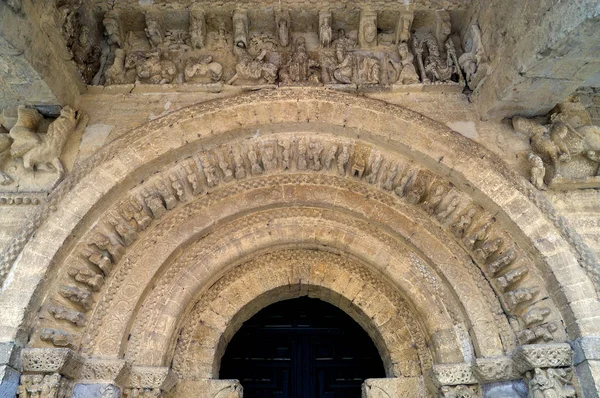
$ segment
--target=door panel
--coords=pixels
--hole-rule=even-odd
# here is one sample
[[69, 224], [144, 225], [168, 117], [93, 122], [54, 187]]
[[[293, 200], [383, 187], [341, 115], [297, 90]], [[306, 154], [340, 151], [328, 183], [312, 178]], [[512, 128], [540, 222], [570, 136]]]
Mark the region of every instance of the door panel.
[[244, 324], [231, 341], [222, 360], [220, 379], [239, 379], [244, 389], [244, 398], [265, 398], [269, 397], [294, 398], [359, 398], [361, 385], [366, 378], [378, 378], [385, 377], [383, 365], [375, 346], [366, 333], [344, 312], [333, 306], [317, 299], [300, 298], [280, 302], [265, 308]]

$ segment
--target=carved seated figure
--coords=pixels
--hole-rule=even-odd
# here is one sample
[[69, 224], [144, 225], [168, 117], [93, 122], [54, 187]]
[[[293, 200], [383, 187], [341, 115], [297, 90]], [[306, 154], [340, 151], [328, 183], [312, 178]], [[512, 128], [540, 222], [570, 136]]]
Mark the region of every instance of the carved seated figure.
[[150, 84], [168, 84], [173, 82], [177, 75], [177, 69], [175, 64], [169, 60], [161, 60], [161, 54], [160, 50], [155, 50], [148, 52], [135, 52], [128, 54], [125, 60], [125, 69], [135, 69], [139, 81]]
[[245, 48], [234, 46], [234, 52], [237, 58], [237, 63], [235, 68], [236, 73], [226, 84], [232, 84], [238, 80], [242, 80], [246, 83], [253, 84], [275, 84], [276, 82], [278, 69], [276, 65], [264, 60], [266, 56], [266, 50], [261, 51], [258, 57], [254, 58]]
[[186, 61], [184, 74], [186, 83], [188, 81], [215, 82], [221, 80], [223, 73], [223, 67], [220, 63], [214, 62], [211, 56], [207, 56], [200, 59], [190, 58]]
[[407, 43], [399, 43], [397, 48], [400, 59], [400, 63], [390, 59], [390, 62], [395, 69], [397, 78], [396, 77], [395, 81], [400, 84], [415, 84], [419, 83], [419, 78], [414, 65], [414, 56], [409, 50]]
[[[311, 59], [307, 51], [305, 39], [302, 36], [295, 41], [295, 50], [284, 67], [280, 71], [279, 75], [281, 83], [286, 84], [303, 84], [315, 80], [312, 76], [319, 76], [314, 73], [314, 68], [318, 67], [318, 63]], [[318, 83], [319, 77], [316, 78]]]
[[336, 42], [335, 48], [336, 60], [338, 64], [334, 71], [333, 75], [335, 80], [340, 83], [345, 84], [352, 84], [354, 76], [354, 72], [356, 68], [356, 60], [353, 54], [347, 51], [347, 47], [344, 41], [340, 40]]

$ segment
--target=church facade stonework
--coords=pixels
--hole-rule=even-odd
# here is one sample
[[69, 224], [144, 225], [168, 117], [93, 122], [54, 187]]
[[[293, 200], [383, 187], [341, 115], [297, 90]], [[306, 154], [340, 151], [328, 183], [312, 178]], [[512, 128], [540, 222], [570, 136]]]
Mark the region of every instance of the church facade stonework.
[[[589, 26], [600, 18], [598, 1], [580, 1], [579, 13], [564, 14], [564, 4], [549, 4], [545, 15], [529, 0], [520, 12], [499, 5], [495, 18], [479, 0], [414, 0], [401, 5], [391, 1], [321, 2], [139, 1], [59, 1], [45, 12], [35, 0], [0, 2], [0, 66], [8, 70], [0, 127], [0, 397], [50, 398], [75, 397], [243, 397], [245, 381], [220, 379], [221, 360], [231, 340], [246, 321], [271, 304], [308, 295], [344, 310], [369, 336], [382, 359], [386, 378], [364, 380], [362, 397], [599, 397], [600, 388], [600, 117], [597, 113], [600, 60], [590, 55], [600, 35]], [[527, 35], [515, 38], [527, 18], [545, 28], [563, 20], [563, 39], [540, 44]], [[500, 62], [514, 56], [498, 42], [500, 34], [520, 50], [524, 39], [547, 50], [518, 52], [519, 74]], [[40, 45], [48, 31], [50, 59], [43, 69], [30, 44], [21, 43], [12, 30]], [[550, 64], [563, 40], [581, 47]], [[34, 80], [45, 87], [36, 96], [22, 95]], [[585, 44], [576, 42], [583, 32], [593, 32]], [[555, 102], [530, 101], [545, 94]], [[512, 15], [511, 23], [495, 19]]]

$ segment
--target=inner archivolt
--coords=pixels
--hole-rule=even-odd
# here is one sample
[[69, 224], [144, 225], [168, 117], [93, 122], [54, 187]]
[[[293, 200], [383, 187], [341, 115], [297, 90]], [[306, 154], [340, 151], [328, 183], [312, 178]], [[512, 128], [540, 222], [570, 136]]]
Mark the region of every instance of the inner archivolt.
[[366, 378], [384, 378], [385, 374], [383, 363], [373, 342], [365, 331], [348, 315], [338, 308], [318, 299], [301, 297], [276, 303], [265, 308], [245, 322], [230, 342], [221, 361], [220, 379], [240, 379], [246, 397], [328, 397], [360, 397], [361, 385]]

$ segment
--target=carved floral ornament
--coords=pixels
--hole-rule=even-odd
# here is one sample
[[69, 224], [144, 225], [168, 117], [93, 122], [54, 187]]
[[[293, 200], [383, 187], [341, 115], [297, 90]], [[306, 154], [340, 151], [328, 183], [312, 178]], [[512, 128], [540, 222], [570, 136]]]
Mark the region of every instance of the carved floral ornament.
[[[173, 283], [161, 279], [146, 301], [137, 296], [128, 302], [127, 298], [133, 296], [131, 280], [141, 286], [140, 277], [152, 277], [136, 271], [150, 253], [159, 254], [152, 266], [166, 264], [178, 243], [170, 240], [192, 238], [185, 229], [177, 228], [187, 221], [196, 220], [198, 231], [208, 228], [218, 214], [227, 214], [227, 203], [243, 203], [242, 196], [251, 204], [282, 206], [285, 198], [276, 196], [290, 189], [290, 198], [309, 192], [323, 193], [322, 208], [339, 206], [345, 195], [353, 195], [342, 205], [352, 209], [352, 203], [371, 203], [371, 207], [355, 211], [355, 225], [345, 221], [336, 223], [357, 230], [368, 230], [364, 218], [383, 220], [396, 213], [407, 214], [433, 236], [443, 236], [459, 255], [454, 264], [443, 269], [429, 268], [437, 262], [418, 256], [409, 262], [424, 285], [434, 288], [439, 281], [439, 272], [456, 272], [453, 277], [473, 281], [455, 287], [465, 290], [482, 289], [482, 294], [465, 307], [481, 331], [494, 324], [502, 332], [502, 341], [475, 339], [476, 350], [496, 350], [494, 355], [500, 355], [523, 342], [540, 343], [565, 340], [561, 317], [549, 296], [529, 253], [522, 252], [520, 244], [487, 207], [464, 192], [461, 184], [450, 184], [448, 180], [400, 154], [346, 135], [312, 134], [306, 132], [311, 123], [305, 120], [326, 122], [335, 116], [348, 129], [364, 126], [365, 117], [360, 109], [369, 108], [387, 128], [375, 129], [395, 131], [393, 125], [415, 123], [425, 127], [431, 122], [416, 115], [369, 100], [360, 100], [333, 93], [310, 93], [322, 97], [318, 108], [292, 91], [271, 93], [281, 111], [288, 105], [294, 108], [280, 114], [292, 122], [305, 121], [304, 132], [271, 132], [261, 127], [261, 134], [254, 139], [242, 138], [219, 142], [207, 141], [171, 163], [147, 171], [147, 177], [130, 186], [127, 194], [101, 206], [100, 215], [72, 245], [72, 252], [61, 261], [60, 274], [42, 307], [40, 326], [33, 335], [32, 345], [37, 347], [62, 346], [80, 349], [87, 355], [106, 350], [116, 357], [130, 324], [137, 331], [147, 323], [164, 320], [151, 314], [153, 306]], [[127, 150], [136, 151], [138, 160], [145, 150], [159, 151], [162, 139], [143, 129], [190, 129], [190, 119], [201, 127], [193, 128], [194, 136], [213, 136], [239, 128], [235, 113], [266, 100], [263, 94], [204, 104], [199, 115], [197, 109], [182, 110], [177, 120], [159, 120], [123, 139], [137, 138], [129, 143], [121, 142]], [[70, 175], [51, 197], [60, 212], [60, 196], [67, 187], [77, 187], [75, 178], [85, 182], [86, 173], [92, 173], [95, 165], [114, 159], [108, 150], [89, 161], [92, 165]], [[227, 130], [205, 132], [202, 126], [210, 126], [203, 118], [230, 111], [232, 116], [223, 118], [223, 124], [211, 128]], [[263, 113], [258, 108], [244, 114], [251, 126], [261, 118], [279, 117], [280, 112]], [[217, 258], [224, 240], [215, 240], [213, 246], [197, 247], [207, 255], [200, 258]], [[166, 269], [194, 258], [191, 250], [182, 250]], [[370, 231], [373, 240], [398, 245], [397, 240]], [[235, 221], [219, 232], [226, 237], [243, 226]], [[381, 221], [383, 225], [396, 228], [408, 223]], [[384, 119], [393, 113], [398, 118], [392, 123]], [[440, 141], [446, 140], [448, 132], [440, 131]], [[104, 168], [111, 174], [124, 168]], [[259, 214], [249, 214], [259, 226]], [[245, 137], [252, 137], [256, 130], [252, 127]], [[140, 315], [129, 313], [139, 305]], [[242, 223], [251, 219], [232, 217]], [[410, 236], [399, 231], [390, 235]], [[481, 314], [483, 321], [476, 320], [475, 314]], [[457, 312], [447, 318], [464, 316]], [[298, 219], [312, 220], [305, 214]], [[350, 112], [342, 108], [357, 106]], [[214, 270], [222, 269], [216, 261]], [[186, 111], [196, 116], [187, 118]], [[469, 301], [469, 294], [460, 299]], [[479, 311], [470, 305], [482, 306]], [[283, 123], [279, 118], [271, 123]]]

